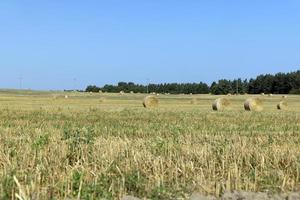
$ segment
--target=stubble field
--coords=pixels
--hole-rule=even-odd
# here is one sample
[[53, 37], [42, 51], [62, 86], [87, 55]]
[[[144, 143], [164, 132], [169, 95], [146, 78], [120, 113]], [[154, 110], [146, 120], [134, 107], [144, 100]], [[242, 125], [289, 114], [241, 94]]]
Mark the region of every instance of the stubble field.
[[158, 108], [146, 109], [142, 107], [143, 94], [103, 94], [19, 91], [1, 90], [0, 95], [0, 191], [1, 199], [102, 199], [118, 199], [127, 194], [150, 199], [187, 199], [192, 192], [198, 192], [207, 195], [220, 196], [226, 191], [267, 191], [277, 193], [293, 191], [300, 191], [300, 96], [288, 96], [289, 110], [281, 111], [275, 108], [281, 99], [281, 95], [267, 96], [258, 96], [264, 100], [264, 110], [260, 112], [244, 112], [243, 103], [249, 95], [228, 96], [231, 102], [229, 109], [221, 112], [212, 111], [211, 104], [217, 97], [210, 95], [158, 95], [160, 103]]

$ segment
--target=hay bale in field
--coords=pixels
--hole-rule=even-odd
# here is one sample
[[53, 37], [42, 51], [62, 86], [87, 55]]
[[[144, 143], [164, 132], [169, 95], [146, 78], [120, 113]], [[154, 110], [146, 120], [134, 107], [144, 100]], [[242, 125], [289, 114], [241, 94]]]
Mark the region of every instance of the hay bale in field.
[[261, 96], [265, 96], [265, 93], [261, 93]]
[[103, 103], [107, 100], [103, 97], [101, 97], [99, 100], [100, 103]]
[[70, 97], [67, 95], [65, 95], [65, 99], [68, 99]]
[[103, 93], [102, 90], [99, 90], [99, 93]]
[[267, 95], [270, 97], [271, 97], [274, 95], [272, 94]]
[[230, 93], [228, 93], [227, 96], [232, 96], [232, 94]]
[[245, 110], [250, 111], [262, 111], [263, 109], [263, 104], [261, 99], [257, 98], [251, 98], [247, 99], [244, 103], [244, 106]]
[[130, 94], [134, 94], [134, 92], [132, 91], [130, 91]]
[[152, 108], [157, 107], [159, 102], [157, 97], [150, 95], [152, 96], [146, 96], [143, 101], [143, 106], [146, 108]]
[[124, 94], [124, 91], [120, 91], [119, 94], [122, 95]]
[[192, 98], [190, 102], [190, 103], [194, 105], [197, 104], [197, 99], [196, 98]]
[[284, 100], [280, 101], [277, 105], [277, 109], [280, 110], [286, 110], [288, 106], [287, 102]]
[[285, 95], [281, 97], [284, 99], [287, 99], [287, 95]]
[[212, 105], [213, 110], [218, 111], [224, 110], [225, 109], [230, 105], [230, 101], [228, 99], [224, 98], [219, 98], [215, 100]]

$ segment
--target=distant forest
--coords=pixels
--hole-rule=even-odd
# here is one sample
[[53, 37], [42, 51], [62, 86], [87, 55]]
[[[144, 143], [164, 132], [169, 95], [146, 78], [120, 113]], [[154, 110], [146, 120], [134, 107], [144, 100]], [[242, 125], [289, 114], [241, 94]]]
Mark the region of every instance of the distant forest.
[[257, 76], [255, 79], [245, 80], [238, 79], [230, 80], [222, 79], [216, 82], [213, 82], [210, 86], [207, 84], [202, 82], [198, 83], [174, 83], [152, 84], [146, 85], [136, 84], [132, 82], [120, 82], [116, 85], [105, 85], [102, 87], [98, 87], [94, 85], [91, 85], [86, 88], [86, 92], [120, 92], [122, 91], [126, 93], [132, 92], [137, 93], [153, 93], [151, 92], [159, 93], [182, 94], [206, 94], [210, 93], [218, 95], [221, 94], [237, 94], [235, 93], [244, 94], [246, 93], [251, 94], [258, 94], [262, 93], [269, 94], [300, 94], [300, 69], [299, 71], [288, 73], [278, 73], [274, 75], [269, 74]]

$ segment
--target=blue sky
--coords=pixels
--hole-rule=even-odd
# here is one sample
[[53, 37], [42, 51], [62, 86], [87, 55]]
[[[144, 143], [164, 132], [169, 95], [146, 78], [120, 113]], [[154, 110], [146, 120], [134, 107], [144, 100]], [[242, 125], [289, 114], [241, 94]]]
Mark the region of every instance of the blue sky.
[[250, 1], [242, 0], [188, 0], [184, 1], [168, 0], [88, 0], [84, 1], [76, 0], [2, 0], [0, 4], [0, 88], [19, 88], [18, 77], [23, 77], [23, 87], [34, 89], [63, 89], [84, 88], [89, 84], [102, 85], [106, 83], [116, 83], [120, 81], [131, 81], [139, 83], [146, 83], [148, 78], [152, 83], [171, 82], [196, 82], [203, 81], [208, 83], [223, 78], [250, 78], [262, 73], [287, 72], [300, 69], [300, 0], [254, 0]]

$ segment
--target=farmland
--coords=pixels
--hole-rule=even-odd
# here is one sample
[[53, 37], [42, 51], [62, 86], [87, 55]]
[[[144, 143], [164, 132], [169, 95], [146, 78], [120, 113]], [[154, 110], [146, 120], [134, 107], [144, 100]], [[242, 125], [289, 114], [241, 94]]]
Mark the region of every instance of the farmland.
[[278, 193], [300, 190], [300, 96], [288, 96], [288, 110], [281, 111], [276, 108], [283, 95], [265, 96], [254, 96], [262, 98], [265, 107], [262, 112], [244, 112], [243, 103], [251, 95], [225, 96], [232, 102], [226, 111], [212, 111], [211, 104], [218, 97], [211, 95], [159, 95], [159, 108], [146, 109], [141, 105], [145, 94], [119, 94], [43, 92], [8, 90], [0, 90], [0, 181], [0, 193], [2, 199], [43, 199], [64, 199], [68, 198], [91, 199], [118, 199], [127, 194], [150, 199], [167, 199], [176, 198], [187, 199], [192, 192], [198, 192], [207, 195], [219, 196], [226, 191], [267, 191]]

